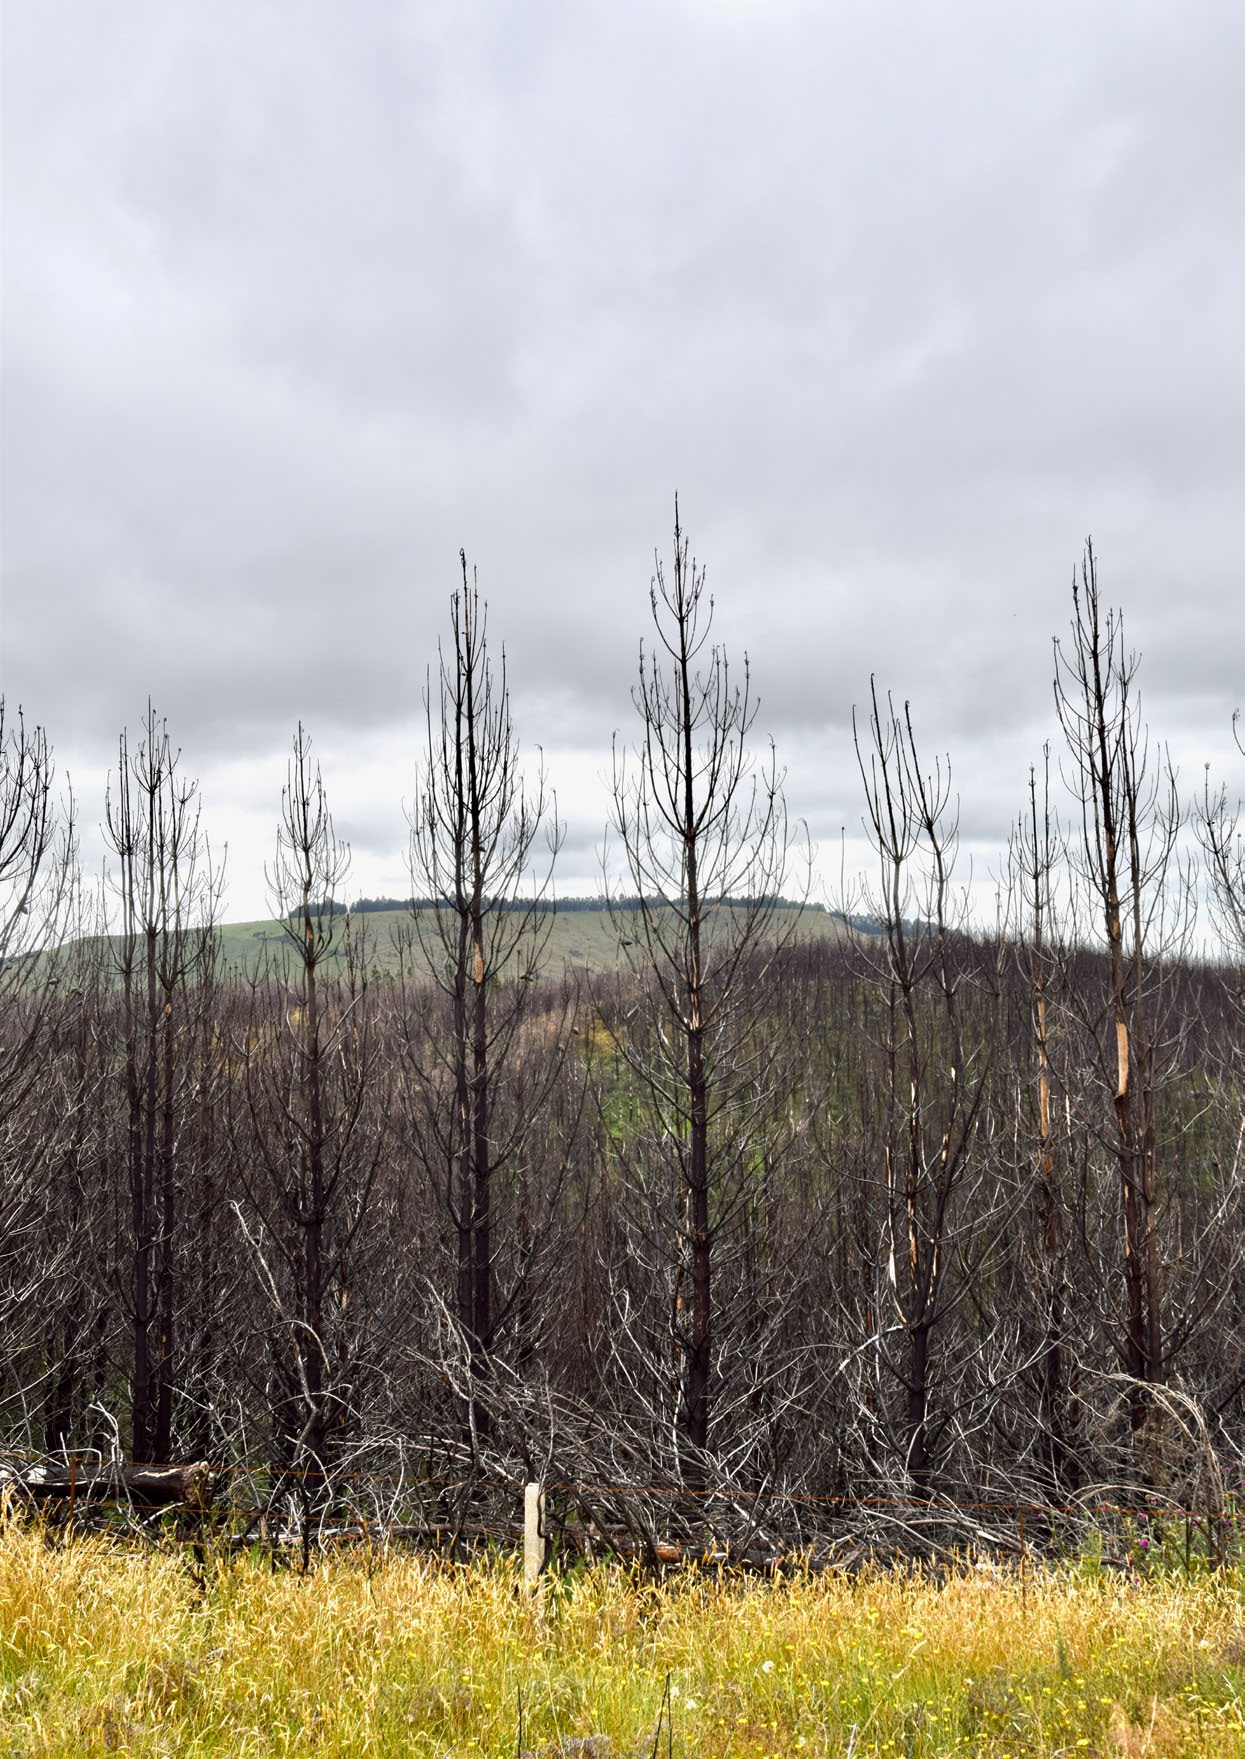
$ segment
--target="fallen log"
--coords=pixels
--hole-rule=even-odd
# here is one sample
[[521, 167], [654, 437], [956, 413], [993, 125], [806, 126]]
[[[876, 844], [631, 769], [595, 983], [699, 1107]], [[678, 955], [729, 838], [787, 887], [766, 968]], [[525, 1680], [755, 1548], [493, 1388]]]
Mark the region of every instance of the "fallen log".
[[122, 1464], [72, 1461], [68, 1465], [38, 1464], [23, 1468], [0, 1464], [0, 1488], [39, 1503], [57, 1501], [123, 1504], [145, 1509], [177, 1506], [200, 1511], [210, 1506], [214, 1473], [205, 1461], [179, 1465]]

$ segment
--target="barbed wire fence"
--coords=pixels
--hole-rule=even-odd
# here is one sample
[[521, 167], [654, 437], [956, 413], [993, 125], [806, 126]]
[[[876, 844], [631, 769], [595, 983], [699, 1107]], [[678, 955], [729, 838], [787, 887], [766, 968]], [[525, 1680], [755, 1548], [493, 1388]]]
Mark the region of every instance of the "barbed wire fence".
[[993, 1484], [987, 1469], [932, 1489], [907, 1482], [902, 1471], [866, 1454], [854, 1482], [826, 1483], [765, 1464], [764, 1449], [746, 1437], [718, 1453], [705, 1451], [688, 1474], [685, 1444], [662, 1449], [642, 1411], [602, 1410], [561, 1394], [546, 1380], [493, 1365], [482, 1381], [466, 1348], [438, 1353], [447, 1404], [423, 1437], [358, 1434], [327, 1457], [294, 1445], [284, 1459], [258, 1451], [243, 1427], [221, 1428], [218, 1457], [187, 1462], [126, 1462], [117, 1425], [100, 1411], [100, 1446], [48, 1454], [0, 1448], [0, 1494], [14, 1510], [38, 1509], [50, 1526], [126, 1528], [168, 1542], [259, 1549], [309, 1565], [315, 1553], [358, 1542], [380, 1552], [408, 1546], [461, 1558], [490, 1548], [534, 1547], [531, 1507], [536, 1505], [540, 1557], [567, 1563], [612, 1557], [655, 1569], [687, 1563], [748, 1568], [852, 1568], [890, 1559], [942, 1561], [964, 1554], [1011, 1564], [1093, 1550], [1109, 1565], [1137, 1567], [1154, 1558], [1213, 1567], [1241, 1557], [1245, 1544], [1245, 1460], [1217, 1442], [1197, 1401], [1179, 1388], [1147, 1388], [1148, 1420], [1140, 1433], [1128, 1427], [1134, 1384], [1123, 1374], [1099, 1374], [1092, 1460], [1100, 1469], [1062, 1494], [1037, 1472], [1007, 1471]]
[[253, 1463], [124, 1466], [84, 1449], [56, 1459], [9, 1453], [0, 1458], [0, 1501], [12, 1515], [37, 1509], [52, 1525], [73, 1532], [122, 1528], [163, 1542], [262, 1550], [274, 1557], [319, 1554], [357, 1543], [387, 1553], [408, 1548], [462, 1558], [488, 1550], [524, 1550], [528, 1576], [548, 1565], [615, 1559], [657, 1569], [687, 1564], [772, 1570], [788, 1567], [852, 1569], [871, 1563], [972, 1557], [998, 1566], [1090, 1552], [1106, 1567], [1140, 1567], [1161, 1558], [1187, 1569], [1228, 1565], [1245, 1553], [1245, 1498], [1239, 1485], [1214, 1502], [1188, 1505], [1135, 1485], [1125, 1495], [1092, 1485], [1067, 1502], [794, 1492], [721, 1483], [703, 1487], [551, 1479], [512, 1484], [477, 1474], [456, 1478], [391, 1472], [257, 1466]]

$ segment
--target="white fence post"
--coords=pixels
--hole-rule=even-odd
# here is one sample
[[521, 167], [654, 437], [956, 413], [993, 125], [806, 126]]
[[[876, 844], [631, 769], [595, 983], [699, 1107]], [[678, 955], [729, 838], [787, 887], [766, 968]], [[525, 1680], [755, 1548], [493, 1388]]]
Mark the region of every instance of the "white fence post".
[[545, 1496], [538, 1482], [530, 1482], [525, 1486], [524, 1503], [524, 1583], [530, 1589], [534, 1589], [544, 1563], [545, 1547], [544, 1517], [545, 1511]]

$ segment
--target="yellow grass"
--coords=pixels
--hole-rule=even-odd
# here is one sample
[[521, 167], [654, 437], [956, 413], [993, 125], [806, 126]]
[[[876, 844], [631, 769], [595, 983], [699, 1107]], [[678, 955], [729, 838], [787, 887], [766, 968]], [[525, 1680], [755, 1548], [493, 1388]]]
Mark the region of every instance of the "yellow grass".
[[608, 1734], [611, 1759], [650, 1754], [668, 1672], [675, 1755], [756, 1759], [761, 1755], [957, 1755], [1245, 1756], [1245, 1580], [1240, 1575], [1134, 1583], [1069, 1567], [1020, 1579], [966, 1566], [943, 1583], [902, 1572], [765, 1582], [687, 1575], [656, 1585], [607, 1568], [545, 1582], [536, 1604], [525, 1597], [509, 1560], [459, 1566], [399, 1557], [369, 1569], [359, 1556], [323, 1560], [306, 1578], [250, 1559], [216, 1560], [197, 1581], [188, 1557], [127, 1550], [84, 1538], [65, 1545], [13, 1524], [0, 1527], [0, 1751], [5, 1755], [220, 1755], [429, 1756], [515, 1755], [517, 1694], [524, 1698], [525, 1746], [536, 1754], [575, 1753], [570, 1737]]

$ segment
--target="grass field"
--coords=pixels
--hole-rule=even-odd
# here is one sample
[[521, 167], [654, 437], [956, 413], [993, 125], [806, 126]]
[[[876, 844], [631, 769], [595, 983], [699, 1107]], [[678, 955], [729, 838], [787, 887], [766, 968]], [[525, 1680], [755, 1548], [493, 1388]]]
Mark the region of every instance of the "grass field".
[[687, 1574], [656, 1584], [607, 1567], [544, 1582], [535, 1601], [523, 1593], [509, 1559], [458, 1566], [418, 1560], [325, 1559], [305, 1577], [248, 1558], [211, 1562], [198, 1574], [188, 1554], [126, 1551], [96, 1539], [55, 1544], [13, 1524], [0, 1531], [0, 1750], [6, 1755], [219, 1755], [514, 1759], [522, 1699], [524, 1750], [561, 1759], [758, 1756], [963, 1756], [1100, 1755], [1120, 1759], [1245, 1756], [1245, 1577], [1240, 1573], [1138, 1581], [1081, 1566], [1008, 1577], [968, 1565], [939, 1583], [906, 1571], [761, 1582]]

